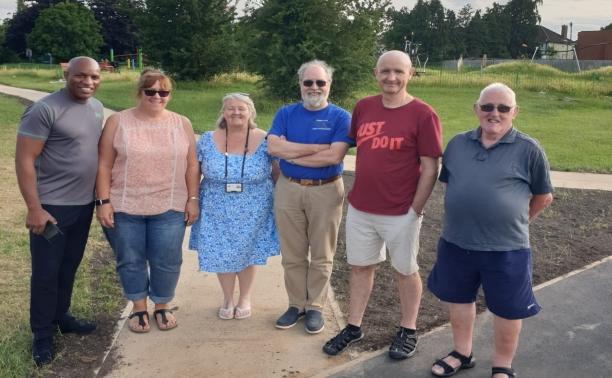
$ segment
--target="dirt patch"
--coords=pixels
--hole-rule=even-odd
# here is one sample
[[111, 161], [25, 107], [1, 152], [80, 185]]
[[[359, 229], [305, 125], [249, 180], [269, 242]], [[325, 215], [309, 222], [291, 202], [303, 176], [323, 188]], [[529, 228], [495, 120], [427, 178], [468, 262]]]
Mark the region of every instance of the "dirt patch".
[[[553, 204], [541, 214], [531, 226], [531, 236], [534, 284], [536, 285], [564, 274], [610, 255], [610, 245], [612, 245], [612, 232], [610, 223], [612, 208], [612, 192], [587, 190], [561, 189], [555, 191]], [[400, 318], [399, 301], [393, 275], [393, 269], [388, 262], [383, 262], [377, 269], [374, 288], [362, 324], [366, 336], [364, 340], [352, 347], [357, 350], [368, 351], [387, 347], [394, 335]], [[421, 277], [424, 283], [435, 262], [437, 242], [441, 233], [443, 206], [443, 194], [439, 184], [435, 189], [426, 207], [426, 215], [423, 222], [420, 237], [420, 250], [418, 259]], [[347, 314], [349, 266], [346, 262], [344, 220], [341, 226], [337, 251], [335, 257], [332, 284], [338, 302], [342, 311]], [[417, 324], [418, 330], [422, 333], [448, 322], [448, 315], [445, 307], [424, 287], [424, 291]], [[352, 174], [344, 174], [345, 191], [350, 192], [354, 178]], [[479, 312], [485, 309], [480, 297], [477, 301]], [[347, 207], [345, 202], [344, 215]]]

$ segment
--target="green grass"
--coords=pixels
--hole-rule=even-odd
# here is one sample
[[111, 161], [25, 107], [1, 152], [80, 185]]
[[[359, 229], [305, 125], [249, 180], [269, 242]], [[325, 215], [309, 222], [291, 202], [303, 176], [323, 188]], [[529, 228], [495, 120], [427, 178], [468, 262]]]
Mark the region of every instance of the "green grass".
[[[29, 326], [29, 291], [30, 259], [28, 233], [24, 226], [25, 218], [25, 206], [20, 196], [14, 171], [15, 139], [17, 127], [24, 106], [17, 100], [0, 95], [0, 209], [0, 264], [2, 271], [0, 278], [0, 293], [3, 305], [3, 320], [0, 324], [0, 376], [4, 377], [45, 376], [47, 369], [39, 371], [35, 368], [31, 359], [31, 332]], [[114, 271], [114, 264], [106, 262], [100, 264], [100, 259], [112, 260], [111, 253], [101, 234], [100, 228], [96, 225], [92, 229], [85, 257], [78, 272], [71, 309], [74, 314], [92, 319], [102, 313], [114, 315], [122, 302], [122, 297]]]
[[[484, 72], [459, 73], [431, 71], [412, 80], [409, 85], [409, 91], [432, 105], [442, 120], [445, 142], [458, 133], [476, 127], [476, 119], [472, 111], [472, 105], [478, 96], [480, 89], [491, 82], [503, 79], [517, 91], [517, 100], [521, 109], [515, 123], [516, 127], [540, 141], [546, 152], [554, 170], [612, 173], [612, 97], [600, 93], [612, 93], [612, 69], [604, 68], [579, 74], [569, 74], [542, 65], [509, 63], [491, 66]], [[196, 132], [212, 130], [219, 111], [221, 98], [228, 92], [237, 91], [250, 93], [255, 102], [258, 112], [257, 122], [261, 128], [266, 129], [270, 127], [274, 112], [282, 103], [266, 98], [257, 86], [257, 78], [247, 74], [236, 73], [221, 75], [208, 82], [179, 83], [168, 108], [190, 117]], [[119, 74], [103, 73], [103, 80], [97, 97], [108, 107], [118, 110], [133, 106], [135, 102], [134, 87], [137, 73], [125, 71]], [[49, 91], [62, 87], [64, 83], [56, 82], [60, 71], [44, 70], [0, 69], [0, 82], [5, 84]], [[364, 90], [339, 105], [351, 110], [356, 99], [379, 91], [373, 78], [367, 83], [363, 83]], [[592, 77], [597, 77], [598, 92], [590, 93], [584, 92], [593, 86]]]

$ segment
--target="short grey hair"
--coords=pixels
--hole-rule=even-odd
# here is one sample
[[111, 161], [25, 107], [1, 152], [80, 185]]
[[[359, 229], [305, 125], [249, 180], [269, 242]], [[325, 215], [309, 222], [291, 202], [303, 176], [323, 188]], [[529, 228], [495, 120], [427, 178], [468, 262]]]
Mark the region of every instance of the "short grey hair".
[[487, 93], [492, 92], [504, 92], [510, 96], [512, 103], [506, 105], [511, 106], [516, 106], [516, 95], [514, 91], [507, 85], [502, 83], [497, 82], [487, 85], [480, 93], [480, 95], [477, 101], [477, 104], [480, 104], [482, 99]]
[[316, 59], [305, 63], [301, 65], [297, 72], [300, 83], [303, 79], [305, 71], [312, 66], [319, 66], [325, 71], [329, 81], [331, 82], [334, 70], [331, 66], [329, 66], [326, 62], [321, 60]]
[[248, 120], [248, 127], [251, 129], [257, 128], [257, 124], [255, 122], [256, 115], [256, 111], [254, 103], [247, 93], [243, 93], [236, 92], [234, 93], [230, 93], [225, 95], [222, 100], [222, 105], [220, 110], [219, 115], [215, 123], [215, 126], [220, 129], [224, 129], [227, 127], [227, 123], [223, 115], [225, 104], [227, 101], [233, 99], [242, 102], [246, 104], [250, 112], [250, 116]]

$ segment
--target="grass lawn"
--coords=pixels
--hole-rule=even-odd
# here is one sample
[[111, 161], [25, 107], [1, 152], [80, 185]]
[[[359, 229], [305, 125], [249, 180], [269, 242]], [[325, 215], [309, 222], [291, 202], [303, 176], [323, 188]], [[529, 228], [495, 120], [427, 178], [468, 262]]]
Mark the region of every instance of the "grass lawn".
[[[536, 91], [529, 89], [517, 89], [517, 100], [521, 109], [515, 123], [516, 127], [540, 141], [545, 150], [553, 170], [612, 173], [612, 96], [592, 96], [551, 91]], [[251, 93], [258, 111], [258, 125], [265, 129], [269, 128], [275, 111], [282, 103], [267, 99], [257, 87], [255, 77], [244, 74], [228, 74], [206, 83], [179, 83], [169, 108], [190, 118], [197, 132], [211, 130], [218, 115], [221, 97], [228, 92], [237, 91]], [[409, 86], [409, 91], [432, 105], [438, 113], [442, 121], [445, 143], [454, 135], [477, 126], [475, 117], [472, 112], [472, 105], [479, 94], [481, 82], [465, 81], [464, 86], [456, 80], [444, 87], [416, 77]], [[136, 74], [132, 72], [117, 74], [104, 73], [103, 80], [97, 97], [109, 108], [119, 110], [135, 105], [134, 90]], [[0, 71], [0, 82], [4, 84], [49, 91], [57, 89], [65, 85], [57, 81], [60, 71], [48, 70], [27, 70], [5, 69]], [[365, 90], [359, 93], [355, 98], [378, 92], [373, 78], [370, 83], [364, 83]], [[555, 80], [579, 81], [583, 78], [565, 75]], [[339, 104], [351, 110], [356, 100], [349, 100]]]
[[[31, 333], [29, 325], [29, 294], [30, 260], [28, 233], [24, 226], [26, 209], [23, 201], [20, 195], [14, 170], [15, 140], [17, 127], [24, 105], [15, 99], [0, 95], [0, 209], [0, 264], [2, 271], [0, 278], [0, 290], [3, 306], [3, 320], [0, 324], [0, 377], [16, 377], [48, 375], [53, 366], [38, 371], [34, 367], [31, 357]], [[102, 314], [110, 314], [114, 317], [123, 300], [115, 275], [112, 254], [102, 236], [100, 228], [96, 225], [92, 230], [85, 257], [80, 267], [74, 291], [71, 310], [75, 315], [95, 319]], [[60, 337], [56, 349], [61, 357], [63, 346]], [[109, 261], [101, 263], [101, 258]]]

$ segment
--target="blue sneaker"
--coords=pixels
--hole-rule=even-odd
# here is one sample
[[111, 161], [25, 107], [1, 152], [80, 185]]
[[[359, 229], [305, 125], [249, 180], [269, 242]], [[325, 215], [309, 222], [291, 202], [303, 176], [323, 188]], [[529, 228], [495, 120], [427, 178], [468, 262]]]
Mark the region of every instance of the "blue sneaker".
[[293, 327], [297, 323], [299, 319], [305, 315], [304, 311], [300, 311], [297, 307], [289, 307], [287, 311], [278, 319], [275, 326], [280, 329], [287, 329]]
[[308, 333], [312, 334], [316, 334], [321, 332], [324, 328], [324, 319], [321, 312], [316, 310], [306, 310], [305, 328]]

